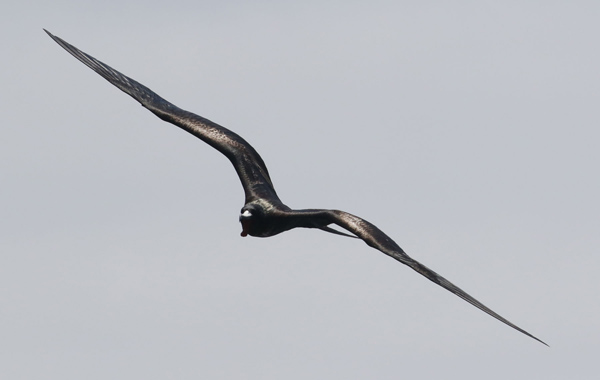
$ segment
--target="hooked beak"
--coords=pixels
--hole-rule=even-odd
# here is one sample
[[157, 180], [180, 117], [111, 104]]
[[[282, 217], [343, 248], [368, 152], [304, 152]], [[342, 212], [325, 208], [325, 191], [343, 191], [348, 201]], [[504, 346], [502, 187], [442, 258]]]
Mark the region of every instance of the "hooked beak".
[[241, 236], [244, 237], [248, 235], [250, 228], [250, 219], [249, 219], [252, 215], [250, 211], [249, 210], [245, 210], [244, 212], [240, 214], [239, 221], [240, 221], [242, 225], [242, 229]]
[[241, 219], [240, 221], [242, 225], [242, 230], [241, 235], [242, 237], [246, 237], [248, 234], [250, 227], [250, 221], [245, 219]]

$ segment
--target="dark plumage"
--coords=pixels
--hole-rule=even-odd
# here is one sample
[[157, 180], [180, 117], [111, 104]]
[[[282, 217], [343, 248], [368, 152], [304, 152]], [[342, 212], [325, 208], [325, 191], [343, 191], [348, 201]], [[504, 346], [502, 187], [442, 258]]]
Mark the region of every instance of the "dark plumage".
[[[329, 232], [362, 239], [365, 243], [413, 269], [430, 280], [458, 296], [474, 306], [520, 332], [544, 344], [544, 342], [499, 315], [435, 272], [410, 257], [390, 238], [370, 222], [348, 213], [337, 210], [323, 210], [319, 209], [293, 210], [281, 202], [274, 188], [265, 163], [253, 147], [237, 134], [209, 120], [179, 108], [159, 96], [148, 88], [99, 61], [59, 38], [46, 31], [50, 37], [71, 54], [111, 83], [132, 97], [153, 113], [163, 120], [173, 124], [191, 133], [222, 153], [231, 161], [239, 177], [245, 192], [245, 203], [240, 214], [240, 221], [242, 225], [242, 236], [269, 237], [297, 227], [316, 228]], [[352, 236], [327, 227], [331, 224], [338, 225], [352, 234]]]

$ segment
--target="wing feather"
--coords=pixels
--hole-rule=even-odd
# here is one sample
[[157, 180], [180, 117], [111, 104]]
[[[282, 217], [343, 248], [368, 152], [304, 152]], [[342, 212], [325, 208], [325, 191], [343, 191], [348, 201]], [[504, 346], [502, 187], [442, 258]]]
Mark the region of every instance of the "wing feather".
[[246, 203], [259, 198], [264, 198], [280, 202], [272, 183], [265, 163], [253, 147], [241, 137], [235, 133], [205, 118], [179, 108], [161, 97], [147, 87], [132, 79], [82, 51], [44, 29], [49, 36], [69, 53], [118, 88], [132, 97], [160, 118], [181, 128], [201, 139], [226, 156], [232, 163], [239, 177], [245, 192]]
[[363, 219], [348, 213], [337, 210], [327, 210], [325, 212], [328, 217], [321, 217], [321, 220], [326, 220], [330, 223], [334, 223], [359, 237], [367, 244], [411, 268], [431, 281], [461, 298], [472, 305], [507, 325], [524, 334], [547, 346], [547, 344], [533, 335], [504, 318], [483, 304], [454, 284], [437, 273], [409, 256], [389, 237], [374, 225]]

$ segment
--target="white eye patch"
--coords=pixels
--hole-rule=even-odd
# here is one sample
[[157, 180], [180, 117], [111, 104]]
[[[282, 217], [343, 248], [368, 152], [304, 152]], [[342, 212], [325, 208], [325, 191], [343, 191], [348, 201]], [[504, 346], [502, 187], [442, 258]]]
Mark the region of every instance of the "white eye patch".
[[245, 210], [241, 215], [241, 216], [246, 217], [248, 217], [252, 215], [250, 211], [249, 210]]

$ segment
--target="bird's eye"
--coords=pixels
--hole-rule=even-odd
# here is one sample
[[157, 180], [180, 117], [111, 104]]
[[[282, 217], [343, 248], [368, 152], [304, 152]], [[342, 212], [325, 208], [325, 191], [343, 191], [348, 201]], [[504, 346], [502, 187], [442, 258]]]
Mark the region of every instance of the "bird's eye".
[[250, 211], [248, 210], [244, 210], [241, 215], [241, 216], [246, 217], [250, 217], [252, 215]]

